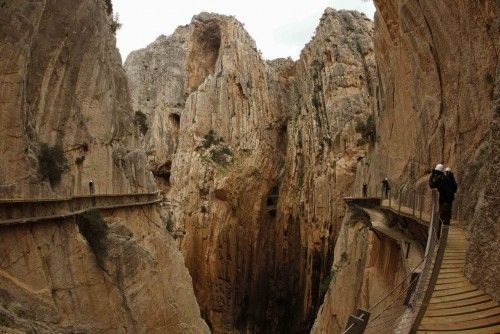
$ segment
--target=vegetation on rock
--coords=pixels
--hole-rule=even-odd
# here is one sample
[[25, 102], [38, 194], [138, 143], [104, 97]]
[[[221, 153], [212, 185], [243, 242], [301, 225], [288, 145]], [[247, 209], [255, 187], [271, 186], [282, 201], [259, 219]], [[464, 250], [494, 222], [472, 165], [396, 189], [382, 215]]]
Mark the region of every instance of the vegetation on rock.
[[39, 167], [39, 172], [42, 176], [42, 180], [48, 180], [52, 186], [57, 185], [60, 181], [62, 175], [68, 168], [67, 160], [61, 147], [57, 146], [50, 147], [47, 143], [42, 143], [40, 149], [38, 157]]
[[147, 124], [147, 118], [145, 114], [141, 111], [136, 111], [134, 117], [134, 123], [139, 129], [142, 135], [145, 135], [149, 129], [148, 125]]
[[358, 141], [358, 145], [362, 145], [368, 143], [372, 143], [375, 141], [376, 137], [376, 129], [374, 116], [370, 114], [366, 120], [365, 122], [361, 121], [358, 121], [355, 127], [356, 132], [360, 133], [362, 138]]
[[82, 165], [85, 159], [85, 156], [80, 156], [75, 159], [75, 164], [79, 166]]
[[112, 29], [113, 34], [117, 34], [115, 33], [122, 27], [122, 23], [119, 20], [119, 14], [117, 13], [113, 15], [111, 26], [111, 31]]
[[90, 247], [94, 253], [100, 265], [102, 264], [107, 255], [107, 251], [106, 242], [108, 234], [108, 226], [103, 220], [99, 210], [90, 210], [86, 212], [81, 214], [76, 217], [76, 222], [79, 228], [80, 233], [82, 234], [89, 244]]
[[224, 142], [224, 140], [220, 137], [212, 130], [210, 130], [204, 137], [203, 143], [203, 147], [207, 149], [211, 147], [212, 146], [217, 145], [222, 142]]
[[334, 283], [336, 278], [336, 277], [340, 271], [342, 269], [348, 264], [349, 264], [348, 256], [346, 252], [344, 251], [341, 255], [340, 260], [336, 265], [335, 263], [334, 267], [330, 273], [324, 278], [320, 284], [321, 295], [324, 295], [328, 289], [333, 280]]
[[112, 15], [113, 11], [113, 9], [112, 0], [105, 0], [106, 9], [107, 15]]
[[230, 162], [233, 153], [227, 144], [225, 144], [223, 138], [219, 137], [212, 129], [204, 136], [203, 143], [203, 147], [210, 150], [209, 155], [211, 160], [216, 163], [220, 165], [225, 166]]
[[172, 218], [170, 217], [168, 217], [165, 222], [165, 227], [168, 232], [172, 233], [174, 230], [174, 223]]

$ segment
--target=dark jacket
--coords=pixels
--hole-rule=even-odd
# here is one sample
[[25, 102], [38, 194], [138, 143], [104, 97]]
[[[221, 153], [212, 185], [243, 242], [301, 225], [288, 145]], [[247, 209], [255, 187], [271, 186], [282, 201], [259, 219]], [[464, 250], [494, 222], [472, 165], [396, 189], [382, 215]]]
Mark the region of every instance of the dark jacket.
[[446, 179], [447, 177], [448, 186], [450, 190], [452, 193], [452, 201], [454, 200], [454, 196], [457, 191], [458, 187], [458, 186], [453, 173], [451, 172], [446, 172], [445, 175]]
[[442, 172], [435, 170], [433, 170], [430, 177], [429, 182], [429, 186], [434, 189], [436, 189], [439, 193], [439, 204], [446, 203], [452, 203], [454, 199], [454, 195], [457, 189], [457, 185], [453, 175], [450, 177], [446, 175]]

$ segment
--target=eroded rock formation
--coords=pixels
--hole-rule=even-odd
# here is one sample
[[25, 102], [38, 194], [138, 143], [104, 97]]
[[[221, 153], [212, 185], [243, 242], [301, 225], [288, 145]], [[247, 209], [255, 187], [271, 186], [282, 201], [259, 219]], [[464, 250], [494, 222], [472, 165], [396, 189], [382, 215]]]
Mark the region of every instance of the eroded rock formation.
[[368, 309], [372, 306], [405, 277], [407, 272], [407, 267], [401, 245], [395, 240], [379, 232], [374, 232], [370, 228], [370, 217], [360, 209], [355, 207], [350, 207], [344, 219], [340, 233], [335, 245], [335, 258], [330, 275], [330, 285], [316, 319], [311, 333], [341, 333], [345, 330], [345, 326], [350, 315], [358, 308]]
[[[133, 121], [127, 89], [127, 80], [123, 72], [119, 54], [115, 46], [115, 38], [111, 31], [111, 18], [106, 15], [104, 1], [91, 1], [63, 2], [57, 5], [52, 1], [16, 2], [3, 2], [0, 12], [1, 27], [0, 34], [2, 59], [0, 63], [1, 99], [2, 114], [0, 120], [2, 165], [0, 169], [0, 195], [9, 198], [50, 197], [55, 195], [88, 194], [88, 182], [92, 178], [96, 193], [144, 192], [155, 190], [154, 180], [146, 166], [146, 160], [139, 141], [139, 133]], [[42, 144], [63, 149], [69, 168], [62, 176], [61, 182], [54, 184], [42, 179], [38, 157]]]
[[356, 186], [359, 190], [364, 180], [370, 180], [370, 186], [375, 187], [383, 177], [390, 177], [395, 192], [403, 186], [413, 184], [420, 179], [424, 179], [431, 168], [441, 161], [452, 168], [458, 178], [459, 190], [455, 204], [456, 216], [470, 233], [471, 247], [468, 253], [467, 273], [469, 278], [498, 299], [499, 267], [489, 265], [493, 258], [498, 263], [500, 255], [498, 215], [492, 212], [499, 206], [497, 169], [498, 152], [496, 148], [498, 141], [497, 120], [498, 116], [499, 82], [498, 58], [499, 46], [499, 23], [500, 5], [494, 1], [473, 2], [469, 1], [450, 1], [438, 2], [422, 0], [418, 1], [375, 1], [378, 11], [376, 16], [375, 41], [377, 64], [380, 75], [380, 87], [378, 97], [380, 107], [377, 117], [377, 143], [365, 161], [360, 162]]
[[[425, 189], [429, 170], [441, 161], [454, 170], [459, 182], [459, 190], [455, 205], [455, 216], [470, 233], [471, 246], [468, 252], [466, 273], [471, 280], [498, 300], [499, 266], [490, 264], [499, 262], [499, 228], [497, 211], [500, 204], [498, 190], [498, 141], [499, 71], [498, 66], [500, 5], [494, 1], [473, 2], [469, 1], [375, 1], [377, 8], [374, 39], [379, 79], [379, 86], [377, 90], [376, 139], [365, 158], [359, 160], [354, 188], [360, 195], [362, 183], [367, 182], [373, 195], [384, 177], [389, 177], [393, 192], [411, 188], [417, 182]], [[336, 334], [344, 328], [348, 314], [357, 308], [370, 306], [369, 300], [360, 297], [366, 296], [365, 287], [350, 291], [345, 298], [340, 292], [347, 286], [344, 275], [353, 275], [353, 270], [345, 267], [331, 285], [312, 332], [331, 331]], [[357, 249], [356, 240], [364, 236], [355, 226], [342, 226], [351, 236], [337, 241], [333, 271], [343, 260], [337, 248], [347, 241], [352, 243], [351, 252]], [[362, 268], [369, 269], [368, 257], [374, 254], [358, 252], [357, 257], [363, 261]], [[383, 280], [371, 287], [383, 286]]]
[[[263, 60], [250, 36], [235, 18], [204, 13], [194, 17], [190, 25], [180, 28], [170, 37], [161, 37], [145, 49], [133, 52], [126, 62], [134, 108], [145, 113], [154, 129], [146, 135], [145, 141], [151, 148], [148, 152], [154, 171], [172, 161], [170, 172], [172, 218], [178, 228], [187, 234], [179, 242], [194, 281], [195, 291], [203, 314], [215, 333], [242, 332], [302, 332], [308, 329], [325, 291], [320, 290], [320, 283], [330, 270], [333, 246], [344, 214], [342, 198], [354, 180], [355, 167], [364, 145], [359, 146], [360, 135], [354, 130], [356, 122], [365, 119], [375, 108], [376, 75], [371, 37], [373, 24], [361, 14], [327, 9], [314, 38], [306, 47], [297, 62], [284, 59], [267, 62]], [[176, 130], [168, 120], [171, 114], [180, 115], [180, 129]]]
[[[88, 193], [87, 181], [93, 179], [96, 193], [128, 193], [152, 191], [156, 189], [153, 176], [146, 166], [146, 155], [140, 145], [140, 137], [128, 95], [126, 79], [112, 31], [112, 19], [106, 12], [106, 0], [30, 1], [0, 1], [0, 155], [0, 199], [22, 198], [29, 201], [36, 198]], [[74, 217], [57, 219], [36, 223], [0, 227], [0, 331], [50, 333], [205, 333], [209, 331], [203, 320], [193, 292], [191, 279], [173, 239], [166, 231], [158, 210], [151, 206], [105, 211], [104, 223], [109, 225], [109, 234], [98, 239], [105, 244], [106, 253], [99, 253], [77, 225]], [[58, 182], [43, 180], [38, 157], [44, 144], [59, 148], [69, 165]], [[51, 157], [62, 160], [58, 151]], [[50, 201], [46, 212], [51, 212]]]
[[81, 234], [77, 226], [72, 219], [26, 226], [3, 227], [0, 242], [2, 257], [0, 275], [0, 309], [1, 325], [44, 333], [104, 332], [123, 333], [197, 333], [208, 332], [206, 325], [199, 316], [199, 309], [193, 294], [191, 279], [172, 238], [165, 233], [156, 208], [120, 209], [104, 218], [110, 228], [106, 241], [107, 256], [95, 253]]

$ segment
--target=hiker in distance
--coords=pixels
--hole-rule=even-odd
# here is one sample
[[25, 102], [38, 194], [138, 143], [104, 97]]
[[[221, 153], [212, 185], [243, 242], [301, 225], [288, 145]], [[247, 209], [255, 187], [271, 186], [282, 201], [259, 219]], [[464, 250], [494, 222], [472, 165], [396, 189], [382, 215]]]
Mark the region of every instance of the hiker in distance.
[[366, 182], [364, 184], [363, 182], [362, 189], [362, 194], [365, 199], [367, 196], [368, 186]]
[[386, 199], [389, 198], [389, 193], [391, 188], [390, 187], [389, 182], [387, 177], [381, 182], [382, 184], [383, 199], [386, 198]]
[[432, 189], [436, 189], [439, 193], [439, 211], [440, 221], [437, 232], [438, 239], [439, 239], [441, 230], [441, 224], [450, 225], [450, 223], [452, 212], [452, 204], [454, 200], [454, 195], [457, 190], [457, 184], [453, 175], [450, 168], [449, 170], [449, 174], [445, 174], [447, 173], [443, 164], [437, 164], [433, 170], [429, 179], [429, 185]]

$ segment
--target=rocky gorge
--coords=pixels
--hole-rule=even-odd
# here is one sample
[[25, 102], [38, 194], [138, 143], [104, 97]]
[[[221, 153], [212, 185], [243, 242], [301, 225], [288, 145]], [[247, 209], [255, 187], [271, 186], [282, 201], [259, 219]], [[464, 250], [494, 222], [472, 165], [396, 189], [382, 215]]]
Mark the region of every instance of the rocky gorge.
[[[333, 257], [333, 248], [344, 213], [342, 197], [348, 192], [354, 179], [357, 160], [366, 144], [358, 144], [360, 136], [355, 130], [356, 122], [364, 121], [374, 111], [377, 80], [372, 42], [372, 22], [367, 18], [355, 12], [339, 12], [329, 9], [324, 14], [315, 36], [303, 51], [297, 63], [286, 59], [264, 61], [250, 36], [234, 18], [204, 13], [194, 17], [190, 25], [179, 28], [171, 37], [162, 36], [146, 48], [132, 53], [125, 62], [135, 112], [144, 112], [155, 129], [144, 136], [150, 160], [156, 166], [168, 166], [169, 200], [172, 204], [171, 215], [175, 228], [185, 234], [178, 241], [193, 279], [195, 292], [203, 314], [214, 332], [304, 332], [309, 327], [325, 291], [319, 286], [328, 275]], [[158, 171], [156, 176], [164, 183], [166, 173]]]
[[[326, 9], [310, 42], [303, 49], [298, 60], [286, 59], [264, 60], [251, 36], [235, 17], [208, 13], [196, 14], [190, 23], [130, 54], [122, 66], [115, 42], [111, 0], [0, 1], [0, 198], [30, 200], [88, 195], [90, 179], [97, 194], [160, 193], [161, 204], [103, 210], [96, 219], [106, 234], [101, 240], [105, 253], [101, 253], [81, 226], [82, 216], [0, 227], [0, 330], [16, 332], [81, 333], [341, 333], [349, 316], [357, 307], [367, 307], [406, 274], [406, 262], [397, 243], [377, 236], [368, 226], [369, 218], [344, 202], [344, 197], [357, 194], [365, 181], [373, 194], [383, 177], [389, 177], [395, 192], [424, 180], [434, 164], [442, 161], [455, 170], [460, 185], [456, 213], [470, 240], [466, 269], [469, 279], [498, 300], [498, 264], [498, 242], [498, 138], [500, 5], [494, 1], [375, 0], [377, 11], [374, 22], [361, 13]], [[60, 179], [44, 175], [41, 157], [47, 148], [64, 156]]]

